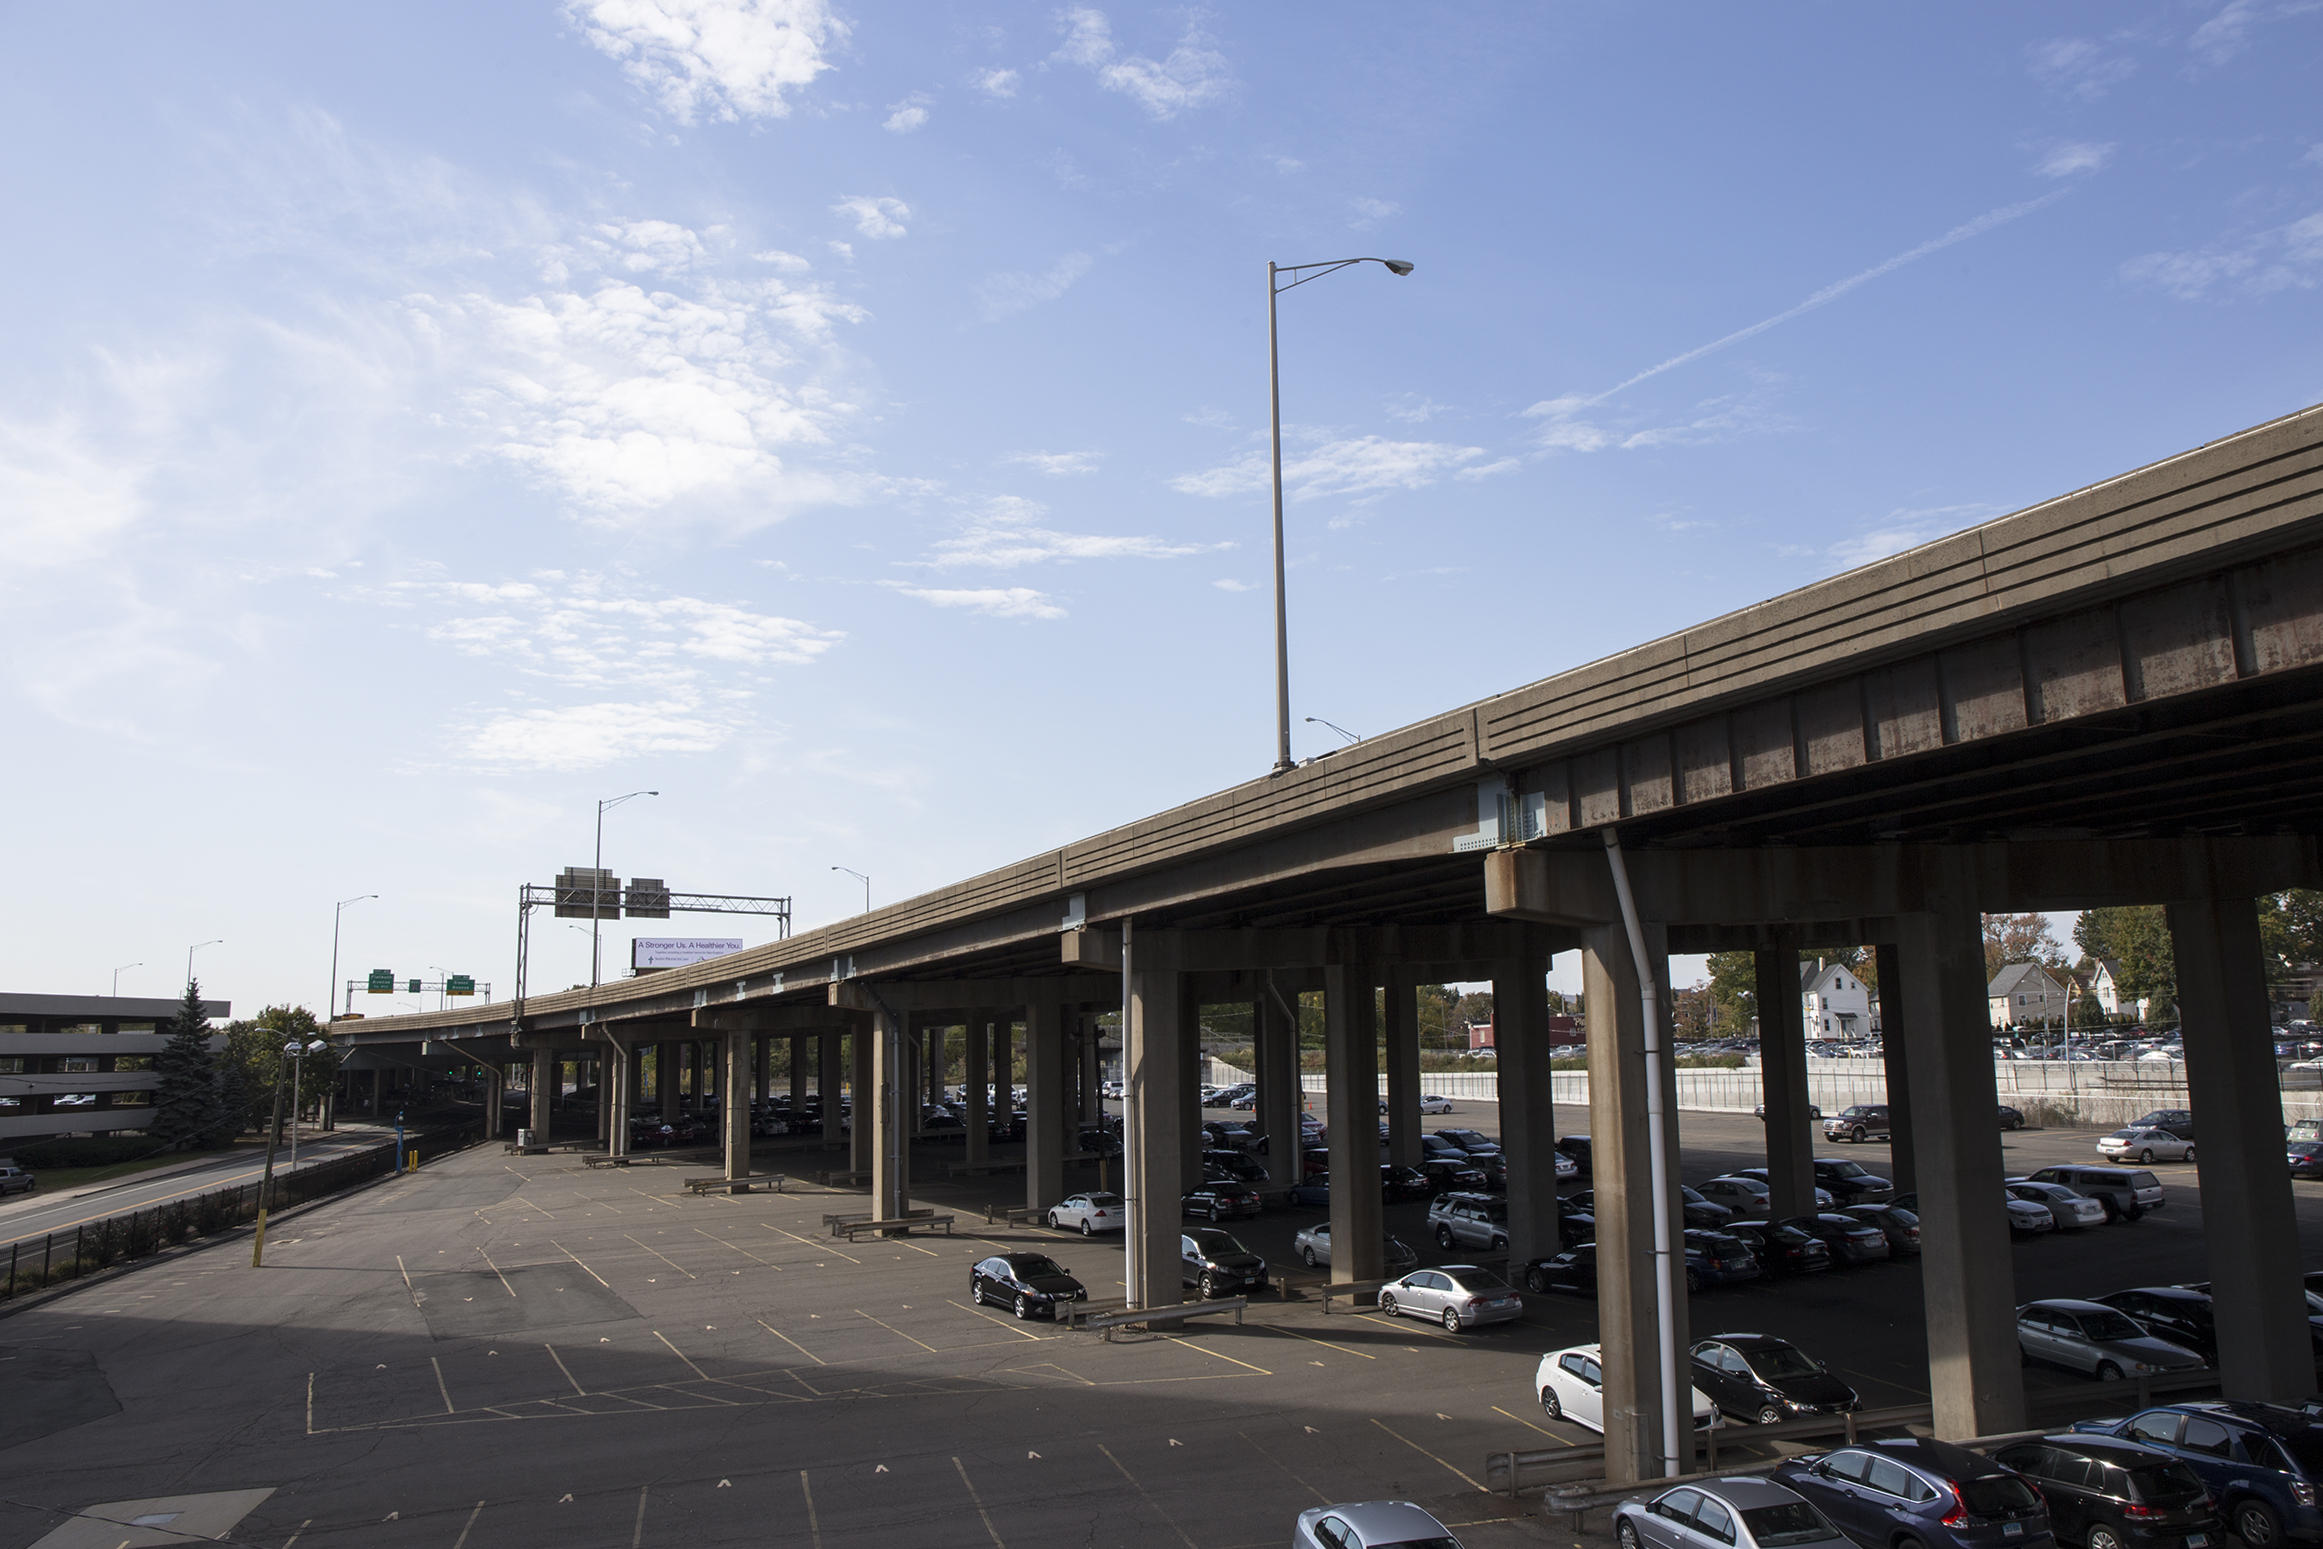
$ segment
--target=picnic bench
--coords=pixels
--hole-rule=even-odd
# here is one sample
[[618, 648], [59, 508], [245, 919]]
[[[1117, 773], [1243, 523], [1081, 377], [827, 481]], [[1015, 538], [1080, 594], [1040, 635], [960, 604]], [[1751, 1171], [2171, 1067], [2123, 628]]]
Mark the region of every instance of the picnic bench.
[[714, 1192], [743, 1193], [762, 1186], [773, 1192], [783, 1193], [786, 1175], [776, 1173], [753, 1173], [736, 1178], [720, 1174], [695, 1175], [684, 1180], [685, 1187], [692, 1193], [698, 1196]]
[[901, 1217], [882, 1219], [866, 1214], [826, 1214], [822, 1219], [832, 1237], [846, 1236], [852, 1243], [865, 1234], [888, 1235], [906, 1234], [915, 1230], [939, 1228], [948, 1236], [955, 1218], [950, 1214], [937, 1214], [932, 1211], [912, 1211]]

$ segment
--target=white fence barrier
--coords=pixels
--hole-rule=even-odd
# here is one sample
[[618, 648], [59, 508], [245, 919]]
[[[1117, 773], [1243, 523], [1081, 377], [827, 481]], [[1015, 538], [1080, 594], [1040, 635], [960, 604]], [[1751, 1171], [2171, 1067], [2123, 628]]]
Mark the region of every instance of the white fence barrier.
[[[1995, 1077], [1999, 1101], [2024, 1110], [2031, 1121], [2115, 1128], [2158, 1108], [2191, 1108], [2183, 1065], [2154, 1062], [2076, 1062], [1996, 1060]], [[1828, 1117], [1851, 1105], [1887, 1102], [1886, 1072], [1880, 1059], [1809, 1059], [1809, 1100]], [[1755, 1065], [1737, 1069], [1680, 1069], [1674, 1073], [1680, 1110], [1751, 1113], [1764, 1099], [1760, 1071]], [[1421, 1073], [1421, 1092], [1462, 1101], [1498, 1102], [1497, 1072], [1490, 1070]], [[2323, 1091], [2314, 1086], [2312, 1073], [2289, 1072], [2285, 1081], [2306, 1077], [2305, 1086], [2286, 1085], [2283, 1095], [2284, 1122], [2323, 1117]], [[1552, 1075], [1556, 1104], [1584, 1107], [1589, 1101], [1589, 1074], [1584, 1070], [1559, 1070]], [[1255, 1079], [1250, 1073], [1210, 1060], [1213, 1081], [1220, 1085]], [[1328, 1091], [1324, 1075], [1306, 1072], [1301, 1079], [1304, 1092], [1319, 1097]], [[1379, 1077], [1379, 1095], [1386, 1095], [1386, 1077]]]

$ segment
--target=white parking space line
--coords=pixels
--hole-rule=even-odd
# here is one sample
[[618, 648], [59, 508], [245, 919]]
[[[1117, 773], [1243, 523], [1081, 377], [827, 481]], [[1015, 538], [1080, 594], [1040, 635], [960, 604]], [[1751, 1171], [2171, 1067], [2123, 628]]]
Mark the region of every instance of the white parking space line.
[[699, 1378], [703, 1380], [710, 1380], [708, 1374], [676, 1347], [667, 1337], [657, 1330], [653, 1330], [654, 1337], [659, 1340]]
[[1043, 1342], [1044, 1337], [1018, 1326], [1014, 1321], [1001, 1318], [985, 1309], [947, 1299], [948, 1304], [972, 1313], [1017, 1335], [1021, 1338], [1035, 1342]]
[[512, 1285], [488, 1253], [479, 1245], [478, 1252], [492, 1270], [511, 1298], [515, 1299], [517, 1295]]
[[610, 1290], [610, 1284], [563, 1245], [552, 1239], [551, 1244], [585, 1271], [603, 1287]]
[[544, 1343], [544, 1348], [547, 1352], [567, 1381], [573, 1388], [576, 1396], [585, 1396], [586, 1391], [573, 1375], [562, 1358], [556, 1351], [553, 1345]]
[[1096, 1447], [1131, 1485], [1148, 1507], [1166, 1523], [1188, 1549], [1197, 1549], [1195, 1543], [1174, 1518], [1101, 1441]]
[[623, 1237], [637, 1246], [658, 1258], [690, 1279], [698, 1279], [699, 1277], [663, 1254], [631, 1235], [624, 1232]]
[[952, 1459], [964, 1487], [967, 1491], [987, 1533], [996, 1549], [1006, 1549], [1005, 1542], [999, 1534], [974, 1485], [970, 1479], [960, 1458], [955, 1455]]
[[486, 1502], [479, 1500], [468, 1515], [458, 1536], [451, 1549], [464, 1549], [474, 1525]]
[[1486, 1488], [1469, 1475], [1437, 1454], [1393, 1429], [1375, 1417], [1370, 1422], [1392, 1437], [1432, 1460], [1481, 1493], [1490, 1493]]
[[449, 1394], [447, 1385], [438, 1358], [431, 1355], [429, 1359], [435, 1375], [447, 1414], [456, 1413], [456, 1409]]
[[[760, 1318], [754, 1318], [766, 1331], [774, 1335], [818, 1365], [828, 1364], [822, 1358], [807, 1349]], [[802, 1473], [802, 1484], [806, 1476]]]
[[1528, 1419], [1513, 1413], [1497, 1405], [1493, 1405], [1494, 1411], [1520, 1423], [1563, 1446], [1571, 1446], [1575, 1444]]
[[765, 1222], [758, 1224], [822, 1253], [844, 1259], [848, 1262], [860, 1266], [863, 1261], [837, 1249], [825, 1245]]
[[942, 1353], [937, 1347], [930, 1345], [887, 1322], [859, 1308], [854, 1310], [860, 1316], [884, 1329], [901, 1337], [931, 1353]]
[[638, 1549], [641, 1544], [649, 1490], [651, 1486], [641, 1486], [639, 1490], [631, 1544], [631, 1549]]
[[822, 1543], [819, 1526], [819, 1515], [815, 1505], [808, 1472], [802, 1469], [798, 1476], [803, 1498], [808, 1526], [813, 1549], [821, 1549]]

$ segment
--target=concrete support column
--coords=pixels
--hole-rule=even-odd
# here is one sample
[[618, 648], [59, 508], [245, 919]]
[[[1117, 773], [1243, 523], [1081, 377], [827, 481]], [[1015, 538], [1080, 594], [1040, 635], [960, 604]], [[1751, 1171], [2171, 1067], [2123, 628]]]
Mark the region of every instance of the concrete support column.
[[1938, 889], [1928, 912], [1903, 915], [1898, 922], [1900, 967], [1911, 994], [1902, 1000], [1902, 1034], [1909, 1073], [1922, 1234], [1921, 1263], [1935, 1435], [1944, 1439], [1995, 1434], [2023, 1429], [2026, 1414], [2014, 1313], [2015, 1291], [2006, 1217], [1996, 1206], [2004, 1191], [1984, 963], [1981, 919], [1968, 887], [1958, 882]]
[[1392, 967], [1386, 971], [1382, 1021], [1386, 1064], [1386, 1105], [1389, 1128], [1388, 1161], [1399, 1166], [1415, 1166], [1420, 1159], [1421, 1144], [1419, 1033], [1417, 1019], [1416, 984], [1408, 971]]
[[1802, 993], [1797, 945], [1786, 936], [1778, 946], [1754, 952], [1766, 1148], [1770, 1194], [1770, 1216], [1779, 1220], [1811, 1212], [1815, 1198], [1813, 1174], [1813, 1132], [1809, 1104]]
[[602, 1052], [589, 1056], [596, 1097], [597, 1138], [600, 1143], [608, 1142], [611, 1134], [612, 1114], [612, 1090], [608, 1063]]
[[1063, 1077], [1064, 1010], [1058, 1003], [1033, 1003], [1025, 1007], [1027, 1094], [1026, 1207], [1043, 1213], [1062, 1198], [1064, 1141], [1059, 1091]]
[[724, 1065], [719, 1082], [723, 1109], [722, 1126], [726, 1177], [731, 1180], [746, 1179], [751, 1173], [750, 1097], [752, 1065], [762, 1063], [753, 1056], [760, 1041], [747, 1031], [731, 1030], [724, 1034]]
[[834, 1148], [843, 1143], [841, 1100], [843, 1082], [842, 1033], [834, 1028], [818, 1035], [819, 1054], [817, 1076], [817, 1092], [824, 1146]]
[[709, 1043], [699, 1038], [686, 1041], [685, 1047], [689, 1078], [689, 1093], [693, 1101], [694, 1112], [705, 1119], [710, 1115], [707, 1103], [710, 1071]]
[[867, 1126], [872, 1137], [872, 1207], [878, 1219], [899, 1219], [909, 1207], [910, 1110], [917, 1110], [917, 1095], [910, 1082], [909, 1035], [905, 1014], [875, 1013], [867, 1037], [873, 1066], [868, 1116], [859, 1101], [855, 1121], [859, 1129]]
[[1186, 1066], [1182, 1045], [1187, 1020], [1182, 1007], [1192, 996], [1188, 980], [1172, 970], [1136, 970], [1132, 961], [1129, 1004], [1124, 1010], [1125, 1067], [1132, 1113], [1129, 1124], [1131, 1144], [1125, 1156], [1133, 1270], [1128, 1279], [1128, 1305], [1134, 1308], [1167, 1307], [1184, 1300], [1181, 1282], [1181, 1200], [1185, 1188], [1182, 1087]]
[[1178, 1077], [1182, 1177], [1187, 1186], [1203, 1176], [1202, 1152], [1206, 1149], [1200, 1088], [1203, 1069], [1201, 1050], [1198, 996], [1190, 987], [1182, 990], [1176, 1002], [1179, 1020], [1177, 1051], [1180, 1062]]
[[629, 1122], [634, 1090], [634, 1062], [631, 1050], [616, 1040], [609, 1047], [603, 1063], [610, 1077], [610, 1126], [608, 1134], [608, 1154], [617, 1157], [629, 1156]]
[[1556, 1186], [1552, 1054], [1547, 1018], [1546, 961], [1529, 955], [1492, 964], [1501, 1144], [1506, 1164], [1510, 1270], [1517, 1279], [1528, 1261], [1553, 1254], [1559, 1249], [1559, 1199]]
[[1287, 1006], [1288, 996], [1279, 995], [1270, 979], [1252, 1004], [1259, 1093], [1255, 1111], [1268, 1144], [1269, 1181], [1276, 1189], [1289, 1187], [1301, 1182], [1303, 1166], [1302, 1130], [1298, 1121], [1303, 1109], [1294, 1002]]
[[850, 1170], [868, 1176], [873, 1168], [874, 1144], [873, 1140], [875, 1097], [873, 1030], [868, 1020], [857, 1018], [849, 1033], [850, 1071], [847, 1097], [849, 1108]]
[[505, 1077], [502, 1068], [495, 1062], [485, 1066], [485, 1102], [486, 1108], [484, 1130], [486, 1140], [500, 1139], [503, 1133], [502, 1098]]
[[653, 1103], [665, 1122], [674, 1120], [678, 1112], [679, 1070], [680, 1058], [679, 1047], [675, 1042], [664, 1041], [655, 1046], [655, 1068], [653, 1084]]
[[921, 1085], [922, 1073], [928, 1066], [925, 1044], [927, 1028], [913, 1026], [907, 1012], [903, 1018], [898, 1076], [903, 1095], [898, 1112], [903, 1115], [907, 1134], [916, 1139], [924, 1133], [924, 1096]]
[[789, 1105], [793, 1115], [804, 1112], [809, 1088], [808, 1076], [812, 1060], [819, 1057], [819, 1035], [792, 1035], [787, 1044], [788, 1063]]
[[1905, 1054], [1903, 991], [1905, 980], [1900, 949], [1888, 942], [1875, 948], [1887, 1099], [1890, 1111], [1892, 1181], [1897, 1193], [1911, 1193], [1918, 1188], [1909, 1069]]
[[966, 1110], [965, 1161], [969, 1167], [985, 1166], [989, 1160], [990, 1080], [988, 1031], [990, 1019], [982, 1012], [972, 1012], [968, 1015], [964, 1039], [964, 1077]]
[[1380, 1278], [1384, 1274], [1382, 1197], [1379, 1179], [1378, 1104], [1379, 1070], [1374, 987], [1369, 965], [1333, 965], [1325, 969], [1325, 1047], [1328, 1143], [1330, 1158], [1331, 1277], [1334, 1283]]
[[530, 1081], [530, 1124], [536, 1143], [545, 1143], [549, 1137], [551, 1117], [550, 1099], [554, 1081], [555, 1062], [552, 1053], [545, 1049], [535, 1049], [532, 1054]]
[[1081, 1049], [1081, 1122], [1092, 1127], [1103, 1121], [1101, 1053], [1101, 1034], [1093, 1022], [1088, 1028]]
[[[769, 1103], [773, 1096], [773, 1076], [772, 1063], [775, 1041], [772, 1037], [753, 1038], [751, 1099], [756, 1103]], [[795, 1058], [790, 1062], [795, 1073], [796, 1063]], [[795, 1049], [796, 1039], [789, 1043]]]
[[[1598, 1268], [1598, 1327], [1603, 1350], [1605, 1461], [1608, 1479], [1617, 1486], [1664, 1476], [1658, 1269], [1654, 1255], [1654, 1211], [1662, 1211], [1673, 1253], [1683, 1253], [1674, 1065], [1663, 1060], [1661, 1102], [1666, 1115], [1664, 1167], [1671, 1187], [1660, 1200], [1653, 1195], [1639, 971], [1625, 929], [1616, 925], [1589, 929], [1583, 939], [1591, 1093], [1592, 1160]], [[1650, 960], [1642, 969], [1655, 975], [1664, 1049], [1669, 1046], [1666, 933], [1650, 923], [1645, 929]], [[1680, 1258], [1673, 1318], [1683, 1401], [1690, 1337]]]
[[2254, 905], [2248, 898], [2171, 902], [2166, 911], [2174, 950], [2190, 1099], [2202, 1125], [2197, 1153], [2201, 1208], [2216, 1324], [2221, 1390], [2227, 1398], [2295, 1404], [2315, 1390], [2315, 1365], [2302, 1290], [2297, 1220], [2289, 1175], [2282, 1161], [2282, 1106]]

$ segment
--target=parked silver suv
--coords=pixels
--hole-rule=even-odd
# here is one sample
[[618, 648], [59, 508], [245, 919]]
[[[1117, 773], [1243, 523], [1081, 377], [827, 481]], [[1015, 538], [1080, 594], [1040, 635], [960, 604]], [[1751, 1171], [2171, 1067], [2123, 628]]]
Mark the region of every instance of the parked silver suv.
[[1448, 1250], [1457, 1246], [1504, 1253], [1509, 1247], [1506, 1201], [1478, 1194], [1454, 1192], [1440, 1195], [1429, 1204], [1427, 1223], [1439, 1246]]

